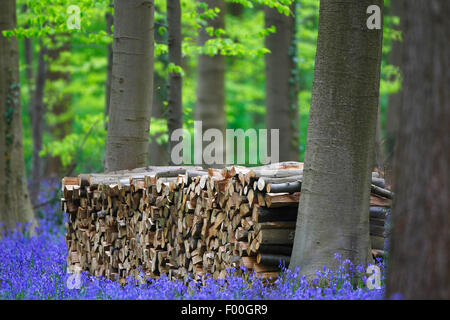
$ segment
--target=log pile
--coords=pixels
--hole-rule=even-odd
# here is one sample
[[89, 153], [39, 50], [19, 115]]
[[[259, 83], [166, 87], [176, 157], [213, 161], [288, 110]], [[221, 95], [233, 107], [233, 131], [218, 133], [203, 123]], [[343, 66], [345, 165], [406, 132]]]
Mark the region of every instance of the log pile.
[[[292, 248], [303, 173], [303, 163], [285, 162], [266, 166], [249, 168], [239, 166], [205, 170], [200, 167], [149, 167], [103, 174], [82, 174], [77, 177], [65, 177], [62, 182], [62, 209], [68, 216], [66, 242], [68, 249], [67, 264], [70, 273], [78, 268], [94, 275], [124, 281], [127, 276], [138, 276], [141, 271], [148, 278], [154, 279], [164, 275], [172, 279], [202, 278], [205, 274], [212, 274], [214, 278], [225, 278], [227, 268], [243, 266], [256, 272], [263, 277], [276, 277], [281, 262], [288, 266]], [[384, 224], [390, 209], [392, 194], [384, 188], [384, 181], [375, 176], [372, 179], [370, 216], [370, 230], [374, 255], [383, 254], [385, 232]]]

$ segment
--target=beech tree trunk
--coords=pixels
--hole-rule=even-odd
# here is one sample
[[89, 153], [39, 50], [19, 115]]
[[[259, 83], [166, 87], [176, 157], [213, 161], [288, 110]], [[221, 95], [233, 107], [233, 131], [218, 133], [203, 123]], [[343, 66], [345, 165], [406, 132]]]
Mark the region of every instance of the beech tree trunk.
[[[109, 128], [107, 123], [106, 118], [109, 114], [110, 101], [111, 93], [111, 79], [113, 59], [113, 52], [112, 45], [111, 43], [107, 45], [107, 76], [106, 80], [105, 101], [105, 129]], [[112, 30], [111, 29], [113, 25], [113, 16], [109, 11], [105, 13], [106, 27], [106, 32], [111, 35], [112, 34]]]
[[2, 35], [2, 30], [11, 30], [15, 28], [17, 23], [16, 14], [16, 0], [6, 0], [1, 2], [0, 9], [0, 129], [0, 199], [1, 204], [0, 213], [0, 220], [3, 224], [3, 229], [10, 229], [15, 228], [17, 222], [23, 223], [34, 221], [34, 217], [32, 207], [27, 188], [23, 153], [22, 134], [22, 123], [20, 101], [19, 68], [18, 47], [17, 38], [13, 38], [8, 39]]
[[286, 161], [290, 160], [295, 161], [299, 159], [298, 114], [298, 89], [297, 68], [295, 60], [296, 53], [295, 32], [295, 0], [291, 6], [291, 15], [287, 16], [278, 12], [277, 9], [264, 6], [265, 20], [265, 27], [276, 26], [276, 33], [268, 35], [265, 41], [265, 46], [272, 52], [265, 55], [266, 85], [266, 126], [268, 130], [273, 129], [279, 129], [279, 161]]
[[32, 128], [33, 143], [32, 162], [30, 176], [30, 196], [32, 204], [36, 206], [42, 174], [42, 162], [39, 154], [42, 148], [43, 129], [44, 121], [44, 104], [43, 100], [46, 76], [46, 61], [43, 59], [47, 51], [45, 47], [41, 44], [38, 60], [38, 65], [35, 83], [35, 89], [33, 93], [33, 99], [31, 100], [29, 113], [31, 118]]
[[113, 60], [110, 106], [105, 158], [105, 171], [110, 171], [142, 167], [147, 164], [149, 145], [149, 133], [151, 109], [152, 105], [153, 72], [154, 6], [154, 0], [139, 1], [135, 0], [115, 0]]
[[337, 268], [338, 262], [334, 258], [335, 252], [356, 264], [362, 263], [366, 264], [371, 261], [369, 230], [369, 197], [379, 94], [382, 30], [369, 30], [366, 25], [367, 17], [366, 10], [369, 5], [377, 5], [383, 10], [383, 0], [360, 0], [328, 1], [322, 0], [320, 4], [319, 27], [314, 79], [305, 154], [304, 175], [300, 200], [293, 251], [290, 263], [290, 268], [300, 267], [300, 272], [310, 278], [325, 265], [332, 269]]
[[401, 122], [398, 129], [394, 166], [394, 185], [395, 197], [392, 217], [393, 229], [389, 245], [390, 249], [386, 290], [388, 299], [398, 292], [406, 299], [450, 299], [450, 239], [449, 188], [450, 138], [448, 131], [450, 120], [450, 94], [448, 87], [450, 80], [449, 66], [450, 48], [448, 40], [450, 2], [446, 0], [436, 0], [424, 1], [412, 0], [405, 5], [401, 16], [404, 22], [402, 66], [404, 74], [400, 113]]
[[[30, 87], [33, 83], [33, 52], [32, 39], [28, 37], [24, 37], [24, 58], [26, 66], [26, 68], [25, 68], [28, 84]], [[23, 5], [22, 8], [22, 12], [25, 13], [28, 9], [27, 5]], [[30, 27], [26, 23], [25, 28], [26, 28]], [[30, 95], [30, 99], [31, 101], [31, 97]]]
[[[197, 100], [194, 115], [195, 120], [202, 121], [203, 132], [213, 128], [221, 131], [225, 137], [226, 124], [225, 103], [225, 57], [220, 54], [212, 56], [202, 54], [198, 56], [197, 93]], [[205, 30], [206, 27], [220, 28], [225, 29], [225, 1], [217, 0], [200, 0], [208, 4], [208, 8], [219, 8], [220, 12], [216, 18], [208, 20], [207, 26], [199, 31], [198, 44], [203, 46], [210, 37]], [[225, 147], [220, 149], [215, 152], [223, 153], [225, 158]], [[206, 142], [204, 145], [210, 144]]]
[[[71, 130], [72, 120], [63, 116], [68, 112], [72, 97], [70, 93], [62, 92], [57, 85], [55, 87], [55, 83], [62, 82], [69, 86], [71, 78], [70, 72], [59, 71], [52, 66], [57, 65], [67, 66], [68, 61], [61, 61], [60, 58], [63, 52], [67, 52], [70, 51], [70, 43], [68, 38], [68, 34], [64, 34], [60, 39], [52, 38], [52, 48], [47, 49], [49, 61], [46, 76], [47, 81], [46, 85], [45, 94], [48, 99], [47, 110], [55, 116], [56, 122], [48, 127], [48, 131], [55, 140], [62, 140]], [[59, 178], [62, 173], [63, 175], [63, 166], [60, 157], [49, 156], [46, 160], [45, 165], [44, 176], [51, 178]]]
[[[169, 161], [172, 165], [171, 154], [173, 148], [179, 141], [171, 141], [170, 137], [171, 137], [173, 131], [182, 127], [182, 77], [181, 73], [175, 72], [169, 72], [168, 79], [168, 107], [167, 105], [168, 117], [169, 145]], [[181, 28], [181, 9], [179, 0], [175, 0], [171, 1], [167, 1], [167, 12], [168, 34], [168, 46], [169, 64], [172, 63], [176, 66], [181, 66], [182, 60], [182, 54], [181, 45], [182, 41]]]

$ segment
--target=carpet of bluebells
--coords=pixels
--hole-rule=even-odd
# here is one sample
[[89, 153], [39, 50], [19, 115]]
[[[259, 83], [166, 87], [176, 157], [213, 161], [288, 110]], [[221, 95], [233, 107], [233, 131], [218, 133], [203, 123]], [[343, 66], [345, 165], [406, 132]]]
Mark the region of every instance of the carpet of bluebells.
[[16, 231], [3, 234], [0, 241], [0, 299], [160, 299], [313, 299], [384, 299], [384, 262], [376, 261], [382, 272], [382, 288], [370, 290], [366, 286], [366, 270], [361, 266], [354, 266], [348, 261], [344, 261], [336, 254], [334, 258], [339, 260], [341, 266], [336, 272], [325, 268], [316, 272], [316, 279], [310, 282], [300, 275], [297, 269], [294, 273], [285, 268], [277, 280], [270, 283], [260, 279], [252, 273], [247, 272], [242, 276], [237, 276], [236, 270], [229, 270], [228, 278], [216, 280], [208, 277], [203, 284], [192, 281], [186, 285], [181, 282], [170, 281], [165, 277], [141, 284], [130, 278], [126, 285], [121, 285], [117, 282], [93, 277], [82, 272], [78, 290], [71, 285], [72, 277], [66, 271], [66, 245], [64, 241], [64, 226], [65, 218], [59, 208], [58, 184], [46, 182], [42, 187], [40, 199], [45, 204], [40, 207], [39, 224], [36, 234], [32, 235], [27, 231], [27, 226], [19, 226]]

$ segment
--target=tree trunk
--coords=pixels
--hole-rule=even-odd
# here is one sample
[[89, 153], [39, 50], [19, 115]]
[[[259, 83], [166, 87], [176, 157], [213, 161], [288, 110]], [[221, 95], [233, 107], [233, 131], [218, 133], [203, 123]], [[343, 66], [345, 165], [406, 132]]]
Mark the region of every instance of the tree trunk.
[[[68, 85], [69, 85], [71, 78], [70, 72], [59, 71], [52, 68], [56, 64], [66, 66], [69, 61], [58, 61], [60, 58], [62, 53], [70, 51], [70, 43], [67, 35], [63, 35], [61, 39], [52, 38], [52, 48], [47, 49], [49, 62], [46, 77], [47, 80], [45, 94], [48, 98], [47, 110], [53, 114], [57, 120], [54, 124], [48, 127], [48, 130], [54, 140], [62, 140], [71, 131], [72, 121], [73, 120], [64, 118], [64, 114], [68, 112], [72, 97], [69, 93], [60, 90], [58, 85], [55, 86], [54, 83], [61, 81]], [[44, 173], [46, 177], [53, 178], [59, 178], [62, 173], [63, 167], [60, 157], [49, 156], [46, 160]]]
[[338, 263], [334, 258], [335, 252], [356, 264], [371, 262], [369, 230], [369, 197], [379, 94], [382, 30], [369, 30], [366, 25], [367, 18], [366, 11], [369, 5], [377, 5], [383, 10], [383, 0], [320, 1], [319, 27], [315, 70], [306, 146], [303, 183], [296, 228], [296, 232], [290, 268], [300, 267], [300, 272], [308, 277], [313, 277], [316, 270], [321, 269], [325, 265], [332, 269], [337, 268]]
[[[32, 39], [28, 37], [24, 37], [24, 58], [26, 66], [25, 71], [26, 69], [26, 73], [28, 84], [30, 87], [30, 93], [31, 91], [31, 86], [33, 83], [33, 64], [32, 66], [33, 58], [33, 52]], [[28, 9], [27, 5], [23, 5], [22, 10], [25, 14]], [[27, 25], [26, 23], [25, 28], [29, 28], [28, 23]], [[30, 96], [30, 101], [31, 99], [31, 94]]]
[[[168, 104], [167, 108], [168, 112], [169, 150], [169, 160], [172, 165], [171, 154], [172, 150], [178, 142], [170, 139], [173, 131], [182, 127], [182, 75], [177, 72], [169, 72], [168, 81]], [[181, 45], [182, 41], [181, 28], [181, 15], [180, 0], [175, 0], [171, 1], [167, 1], [167, 12], [168, 34], [168, 46], [169, 64], [173, 63], [176, 66], [181, 66], [182, 60], [182, 52]]]
[[31, 171], [30, 176], [30, 197], [32, 205], [36, 205], [39, 191], [42, 174], [42, 160], [39, 154], [42, 148], [43, 129], [44, 119], [44, 104], [43, 100], [46, 76], [46, 64], [44, 57], [47, 51], [45, 47], [41, 44], [38, 61], [38, 67], [36, 75], [34, 96], [30, 104], [30, 110], [29, 110], [32, 126], [33, 146]]
[[153, 56], [154, 22], [153, 18], [154, 6], [154, 1], [122, 0], [115, 1], [114, 28], [113, 61], [110, 106], [105, 158], [105, 171], [110, 171], [142, 167], [147, 164], [149, 144], [149, 132], [153, 87]]
[[450, 46], [448, 40], [450, 2], [446, 0], [414, 1], [408, 2], [403, 9], [402, 16], [404, 23], [402, 66], [404, 74], [400, 113], [401, 122], [397, 134], [397, 142], [394, 165], [394, 187], [395, 195], [392, 219], [393, 226], [390, 250], [386, 290], [388, 299], [398, 292], [406, 299], [450, 299], [450, 244], [449, 183], [448, 177], [450, 158], [450, 139], [447, 126], [450, 122], [450, 93], [448, 89], [450, 78], [449, 68]]
[[265, 17], [265, 27], [275, 26], [277, 32], [266, 37], [265, 46], [272, 52], [265, 55], [266, 85], [266, 125], [267, 129], [279, 129], [279, 135], [281, 138], [279, 142], [279, 161], [299, 160], [298, 113], [298, 89], [297, 68], [295, 60], [296, 53], [295, 32], [295, 0], [291, 7], [292, 14], [287, 16], [278, 12], [275, 8], [264, 7]]
[[[113, 59], [113, 51], [111, 43], [107, 45], [107, 76], [106, 80], [105, 101], [105, 111], [104, 115], [105, 121], [105, 130], [108, 127], [106, 118], [109, 114], [110, 99], [111, 93], [111, 79]], [[113, 25], [113, 16], [111, 12], [107, 11], [105, 15], [106, 25], [106, 32], [110, 35], [112, 35], [112, 31], [111, 29]], [[111, 1], [110, 6], [113, 6], [112, 1]]]
[[[209, 129], [215, 128], [221, 131], [225, 137], [226, 124], [225, 103], [225, 57], [220, 54], [212, 56], [203, 54], [198, 56], [197, 95], [197, 100], [194, 114], [195, 120], [202, 121], [203, 132]], [[205, 30], [206, 27], [220, 28], [225, 29], [225, 1], [215, 0], [200, 0], [207, 4], [209, 8], [219, 8], [220, 12], [216, 18], [208, 21], [207, 26], [199, 31], [198, 43], [201, 47], [210, 37]], [[224, 154], [225, 160], [225, 148], [221, 148], [215, 151]], [[214, 167], [214, 165], [209, 166]]]
[[[167, 116], [164, 113], [164, 107], [163, 105], [164, 101], [167, 101], [167, 83], [166, 78], [161, 77], [156, 71], [154, 75], [153, 102], [152, 106], [151, 115], [152, 119], [163, 119]], [[151, 137], [151, 141], [149, 145], [149, 164], [159, 166], [164, 166], [168, 165], [169, 158], [170, 154], [168, 152], [168, 146], [165, 142], [161, 144], [156, 140], [163, 134], [159, 133]], [[163, 61], [164, 64], [167, 68], [167, 61]]]
[[23, 223], [33, 221], [34, 217], [32, 208], [27, 188], [24, 162], [22, 138], [22, 123], [20, 101], [19, 68], [18, 47], [17, 38], [13, 37], [9, 39], [5, 38], [2, 34], [2, 30], [13, 30], [16, 26], [16, 0], [4, 0], [0, 6], [0, 128], [0, 173], [0, 197], [1, 201], [0, 216], [0, 220], [3, 224], [3, 228], [8, 229], [15, 228], [17, 222]]

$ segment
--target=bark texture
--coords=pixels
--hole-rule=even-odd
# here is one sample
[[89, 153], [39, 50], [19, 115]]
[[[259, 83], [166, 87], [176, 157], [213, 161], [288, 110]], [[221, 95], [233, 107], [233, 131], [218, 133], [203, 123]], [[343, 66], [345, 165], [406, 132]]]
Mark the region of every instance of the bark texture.
[[153, 14], [154, 10], [154, 0], [129, 0], [115, 0], [114, 26], [113, 61], [110, 106], [105, 158], [105, 171], [110, 171], [142, 167], [147, 164], [149, 145], [149, 131], [153, 88], [154, 22]]
[[276, 26], [276, 32], [266, 37], [265, 46], [272, 52], [265, 55], [266, 85], [266, 126], [268, 130], [273, 129], [279, 129], [279, 161], [285, 161], [292, 160], [296, 162], [299, 158], [298, 123], [298, 84], [295, 58], [296, 54], [295, 33], [295, 0], [291, 7], [291, 15], [287, 16], [278, 12], [277, 9], [264, 6], [265, 20], [265, 28]]
[[[56, 118], [56, 122], [48, 126], [48, 130], [54, 140], [62, 140], [71, 131], [72, 119], [65, 116], [69, 110], [72, 97], [71, 94], [60, 90], [60, 86], [54, 84], [61, 82], [66, 86], [69, 85], [71, 78], [70, 72], [61, 71], [53, 67], [56, 65], [65, 67], [69, 64], [69, 60], [61, 60], [62, 53], [70, 51], [70, 41], [66, 38], [70, 35], [66, 34], [57, 39], [52, 37], [52, 47], [47, 49], [48, 55], [48, 68], [46, 74], [47, 83], [46, 84], [45, 94], [48, 102], [47, 107], [48, 111], [52, 113]], [[52, 178], [59, 178], [63, 170], [63, 166], [60, 157], [49, 156], [46, 160], [45, 165], [44, 176]]]
[[[172, 148], [179, 142], [175, 141], [172, 142], [170, 138], [173, 131], [182, 127], [182, 75], [177, 72], [169, 72], [168, 79], [168, 107], [167, 105], [168, 117], [169, 145], [169, 154], [170, 164], [174, 164], [171, 161], [171, 154]], [[169, 64], [172, 63], [177, 66], [181, 66], [182, 60], [182, 50], [181, 45], [182, 41], [181, 26], [181, 9], [179, 0], [175, 0], [171, 1], [167, 1], [167, 12], [168, 34], [168, 48]]]
[[[107, 77], [106, 81], [105, 100], [105, 128], [107, 129], [108, 125], [106, 119], [106, 118], [109, 114], [110, 105], [111, 89], [111, 77], [112, 73], [113, 55], [113, 50], [112, 45], [111, 43], [107, 45]], [[106, 25], [106, 31], [108, 34], [112, 34], [112, 30], [111, 29], [113, 25], [113, 17], [112, 13], [108, 11], [105, 15]]]
[[1, 2], [0, 7], [0, 200], [1, 204], [0, 211], [0, 221], [5, 229], [11, 229], [15, 227], [17, 222], [23, 223], [27, 222], [34, 221], [33, 212], [27, 188], [23, 154], [22, 133], [22, 123], [20, 101], [20, 96], [18, 50], [17, 38], [12, 38], [8, 39], [2, 35], [2, 30], [13, 30], [16, 26], [16, 0], [6, 0]]
[[338, 264], [334, 257], [335, 252], [356, 264], [370, 262], [369, 215], [369, 196], [379, 94], [382, 30], [369, 30], [366, 25], [366, 10], [369, 5], [377, 4], [383, 11], [383, 0], [355, 0], [333, 1], [322, 0], [320, 4], [319, 27], [315, 70], [306, 146], [303, 182], [293, 250], [290, 268], [300, 267], [300, 272], [308, 277], [313, 277], [315, 272], [326, 265], [334, 270]]
[[450, 138], [448, 131], [450, 120], [450, 94], [448, 87], [450, 80], [449, 70], [450, 48], [448, 34], [450, 27], [450, 2], [446, 0], [421, 1], [415, 0], [403, 8], [402, 17], [404, 21], [403, 52], [403, 70], [404, 76], [400, 116], [401, 122], [398, 129], [394, 173], [394, 187], [395, 195], [392, 219], [393, 226], [387, 277], [387, 298], [399, 292], [405, 299], [450, 299], [450, 239], [449, 188]]
[[[225, 138], [226, 121], [225, 106], [225, 56], [219, 54], [212, 56], [203, 54], [198, 56], [197, 89], [197, 98], [194, 115], [195, 120], [202, 120], [203, 132], [209, 129], [214, 128], [220, 130]], [[205, 30], [206, 27], [221, 28], [225, 28], [225, 1], [217, 0], [200, 0], [208, 4], [208, 8], [219, 8], [220, 12], [216, 18], [209, 20], [206, 26], [199, 31], [198, 44], [203, 45], [210, 37]], [[224, 153], [224, 149], [215, 151]], [[204, 145], [210, 144], [206, 142]]]

